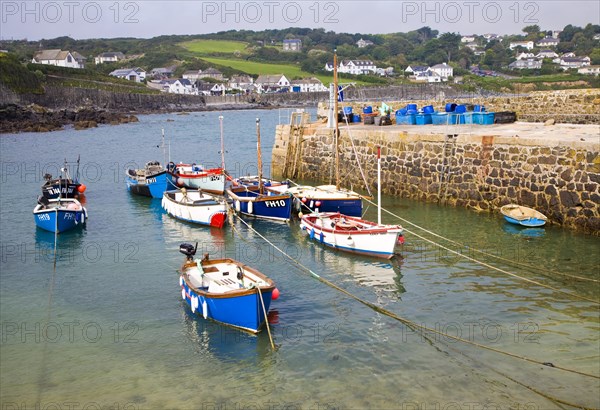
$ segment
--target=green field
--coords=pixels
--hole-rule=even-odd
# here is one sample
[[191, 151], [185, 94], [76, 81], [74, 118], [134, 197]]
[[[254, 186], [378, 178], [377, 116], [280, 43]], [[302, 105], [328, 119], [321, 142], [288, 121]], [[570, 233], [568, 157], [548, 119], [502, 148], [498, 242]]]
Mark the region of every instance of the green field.
[[245, 55], [248, 43], [235, 41], [223, 40], [194, 40], [192, 41], [186, 42], [179, 44], [183, 47], [192, 52], [197, 53], [201, 56], [214, 53], [230, 53], [232, 54], [238, 52]]
[[243, 71], [249, 74], [254, 74], [258, 75], [263, 74], [283, 74], [290, 80], [296, 77], [303, 78], [317, 77], [320, 80], [326, 85], [333, 81], [333, 77], [325, 75], [317, 75], [303, 71], [297, 66], [290, 64], [273, 64], [234, 59], [204, 57], [203, 60], [216, 64], [232, 67], [232, 68]]

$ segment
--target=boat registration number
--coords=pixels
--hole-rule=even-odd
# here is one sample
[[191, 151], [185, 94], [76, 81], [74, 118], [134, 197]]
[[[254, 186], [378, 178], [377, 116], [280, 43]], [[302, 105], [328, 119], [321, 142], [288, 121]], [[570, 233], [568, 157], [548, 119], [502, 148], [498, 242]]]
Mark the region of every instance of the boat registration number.
[[265, 201], [265, 206], [270, 208], [277, 207], [284, 207], [285, 205], [285, 200], [281, 199], [283, 200], [277, 200]]
[[218, 181], [220, 180], [220, 176], [216, 175], [212, 175], [211, 177], [210, 175], [210, 181]]
[[38, 217], [39, 220], [42, 221], [49, 221], [50, 219], [50, 215], [46, 214], [39, 214]]
[[147, 184], [155, 183], [156, 182], [156, 178], [147, 178], [146, 181]]

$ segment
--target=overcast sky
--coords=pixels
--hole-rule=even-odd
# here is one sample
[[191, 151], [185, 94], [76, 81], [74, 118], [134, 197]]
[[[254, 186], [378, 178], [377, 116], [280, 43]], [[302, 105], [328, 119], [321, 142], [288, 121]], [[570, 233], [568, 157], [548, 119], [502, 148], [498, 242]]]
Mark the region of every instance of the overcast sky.
[[105, 0], [87, 1], [66, 0], [46, 1], [0, 0], [0, 38], [5, 39], [47, 39], [67, 35], [77, 39], [94, 38], [139, 37], [147, 38], [160, 35], [181, 34], [201, 34], [234, 29], [245, 29], [258, 31], [269, 28], [307, 27], [352, 33], [376, 33], [405, 32], [425, 26], [444, 32], [455, 32], [463, 34], [518, 34], [527, 25], [537, 24], [544, 30], [562, 29], [567, 23], [582, 27], [589, 23], [600, 24], [600, 0], [554, 0], [532, 1], [501, 0], [427, 1], [385, 1], [351, 0], [321, 1], [309, 0], [205, 1], [193, 0], [181, 1], [147, 0], [127, 1]]

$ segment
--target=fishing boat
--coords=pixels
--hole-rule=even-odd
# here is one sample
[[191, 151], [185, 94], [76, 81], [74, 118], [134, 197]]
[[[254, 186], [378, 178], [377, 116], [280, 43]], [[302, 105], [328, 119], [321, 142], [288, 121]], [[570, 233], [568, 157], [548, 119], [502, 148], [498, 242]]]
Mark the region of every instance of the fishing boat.
[[528, 227], [537, 227], [545, 225], [547, 221], [547, 217], [542, 213], [531, 208], [515, 204], [509, 204], [501, 207], [501, 212], [507, 222]]
[[399, 225], [385, 225], [381, 223], [381, 150], [378, 146], [377, 154], [378, 198], [378, 219], [377, 223], [362, 219], [358, 217], [353, 217], [337, 212], [316, 212], [306, 215], [301, 215], [300, 229], [307, 233], [309, 238], [330, 247], [348, 252], [388, 259], [395, 255], [397, 246], [404, 243], [403, 228]]
[[155, 198], [161, 198], [167, 187], [167, 170], [157, 161], [150, 161], [141, 169], [128, 169], [126, 177], [126, 181], [127, 189], [133, 194]]
[[45, 230], [56, 233], [62, 233], [84, 225], [87, 219], [87, 211], [77, 199], [73, 198], [60, 198], [50, 199], [42, 195], [38, 199], [38, 203], [33, 212], [35, 222], [38, 227]]
[[164, 192], [161, 204], [163, 208], [167, 213], [175, 218], [189, 222], [218, 228], [222, 228], [226, 222], [227, 210], [227, 205], [224, 198], [205, 193], [198, 190], [189, 190], [184, 187], [179, 190], [173, 190]]
[[404, 242], [402, 226], [396, 225], [382, 225], [356, 217], [352, 217], [338, 213], [323, 213], [319, 212], [301, 216], [300, 227], [311, 239], [330, 247], [344, 251], [359, 254], [389, 259], [394, 256], [396, 247]]
[[[167, 188], [167, 170], [161, 165], [159, 161], [151, 161], [146, 163], [144, 168], [138, 169], [127, 169], [126, 180], [127, 189], [132, 193], [138, 195], [155, 198], [162, 198], [163, 194]], [[162, 139], [163, 157], [166, 158], [164, 134], [164, 128], [162, 131]]]
[[[61, 173], [58, 178], [53, 178], [52, 174], [46, 173], [43, 177], [45, 181], [41, 188], [43, 196], [49, 199], [64, 198], [80, 198], [78, 197], [86, 191], [86, 185], [79, 183], [79, 175], [80, 157], [78, 157], [77, 161], [69, 163], [65, 158], [64, 165], [61, 169]], [[69, 172], [69, 165], [78, 164], [75, 173], [75, 178], [72, 178]]]
[[349, 216], [358, 217], [362, 217], [362, 196], [354, 191], [342, 188], [340, 185], [340, 156], [339, 141], [340, 137], [338, 115], [338, 102], [341, 96], [340, 90], [338, 86], [337, 65], [337, 55], [334, 51], [333, 75], [334, 81], [330, 91], [330, 107], [333, 106], [329, 120], [334, 130], [335, 180], [335, 185], [306, 186], [284, 187], [273, 187], [268, 189], [274, 191], [291, 193], [295, 198], [295, 210], [299, 212], [338, 212]]
[[193, 258], [198, 247], [188, 243], [180, 244], [180, 252], [185, 255], [186, 259], [181, 269], [179, 280], [182, 298], [190, 308], [192, 312], [201, 315], [204, 319], [208, 319], [254, 333], [258, 333], [265, 322], [272, 300], [277, 299], [279, 292], [276, 288], [274, 282], [259, 271], [233, 259], [220, 259], [210, 260], [207, 253], [202, 260]]
[[171, 162], [167, 168], [171, 183], [171, 186], [195, 189], [200, 189], [206, 192], [223, 196], [225, 188], [225, 174], [223, 168], [216, 168], [206, 169], [200, 165], [194, 163], [190, 164], [179, 163], [175, 164]]
[[234, 208], [238, 213], [259, 218], [285, 221], [289, 221], [291, 217], [293, 196], [289, 193], [284, 193], [278, 194], [265, 188], [265, 181], [262, 175], [262, 162], [260, 142], [260, 121], [257, 117], [256, 123], [257, 131], [257, 149], [258, 167], [259, 175], [255, 178], [256, 184], [252, 183], [247, 178], [245, 184], [238, 183], [237, 186], [228, 187], [226, 191], [228, 196], [233, 200]]

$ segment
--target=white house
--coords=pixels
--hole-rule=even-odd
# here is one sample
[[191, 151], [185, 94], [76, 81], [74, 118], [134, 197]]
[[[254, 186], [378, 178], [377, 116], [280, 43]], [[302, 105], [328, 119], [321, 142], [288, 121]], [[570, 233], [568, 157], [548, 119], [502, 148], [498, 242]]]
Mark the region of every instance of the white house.
[[240, 75], [238, 76], [232, 76], [228, 83], [229, 89], [235, 89], [245, 91], [252, 90], [254, 87], [254, 80], [252, 77], [245, 75]]
[[125, 55], [121, 52], [104, 52], [106, 53], [102, 53], [95, 57], [95, 65], [99, 64], [117, 62], [124, 59]]
[[53, 49], [49, 50], [42, 50], [35, 53], [31, 63], [51, 65], [70, 68], [84, 68], [85, 58], [78, 53], [67, 51], [63, 51], [59, 49]]
[[588, 65], [590, 66], [585, 66], [578, 69], [578, 73], [583, 74], [593, 75], [597, 76], [600, 75], [600, 65]]
[[542, 61], [534, 59], [521, 59], [515, 61], [508, 65], [509, 69], [538, 69], [542, 68]]
[[491, 33], [487, 33], [483, 35], [484, 39], [488, 42], [494, 40], [498, 40], [502, 41], [502, 38], [496, 34]]
[[545, 38], [537, 42], [536, 45], [539, 47], [554, 47], [558, 45], [560, 41], [558, 38], [548, 37]]
[[365, 40], [361, 38], [356, 43], [357, 47], [360, 48], [364, 48], [366, 47], [374, 44], [373, 42], [369, 40]]
[[167, 79], [173, 75], [173, 69], [171, 68], [157, 67], [159, 68], [153, 68], [150, 73], [150, 76], [157, 79]]
[[203, 95], [222, 95], [226, 88], [224, 84], [220, 83], [212, 83], [200, 81], [197, 84], [197, 90], [198, 94]]
[[297, 52], [301, 51], [302, 47], [302, 41], [299, 39], [284, 39], [283, 42], [283, 51], [288, 51]]
[[109, 75], [135, 82], [141, 82], [145, 80], [146, 76], [146, 71], [138, 67], [136, 68], [132, 68], [118, 69], [113, 71]]
[[342, 60], [339, 65], [338, 70], [339, 73], [346, 73], [355, 75], [375, 73], [377, 68], [373, 62], [369, 60]]
[[461, 43], [470, 43], [475, 42], [476, 38], [476, 36], [474, 35], [466, 35], [461, 37]]
[[320, 80], [314, 77], [308, 78], [297, 80], [292, 80], [291, 83], [292, 91], [301, 92], [323, 92], [328, 91], [328, 88], [322, 84]]
[[389, 67], [385, 68], [377, 68], [375, 73], [381, 76], [388, 76], [393, 75], [394, 71], [394, 68], [392, 67]]
[[596, 34], [593, 36], [593, 40], [600, 40], [600, 33]]
[[511, 50], [517, 47], [522, 47], [528, 49], [526, 50], [530, 50], [534, 48], [534, 42], [532, 41], [520, 41], [516, 42], [512, 42], [508, 45]]
[[290, 81], [282, 74], [275, 75], [261, 75], [256, 79], [255, 84], [257, 88], [258, 92], [263, 93], [271, 91], [275, 91], [290, 86]]
[[163, 83], [165, 91], [169, 93], [182, 94], [197, 94], [197, 90], [195, 86], [188, 79], [180, 79], [163, 80], [162, 85]]
[[447, 81], [449, 77], [453, 76], [453, 68], [446, 63], [441, 63], [443, 64], [438, 64], [433, 66], [429, 69], [430, 71], [439, 75], [442, 80], [443, 81]]
[[530, 59], [534, 58], [536, 56], [532, 53], [522, 52], [518, 54], [517, 54], [516, 58], [517, 60]]
[[558, 57], [558, 54], [551, 50], [545, 49], [544, 50], [540, 50], [540, 51], [535, 57], [539, 59], [550, 58], [552, 58], [553, 59]]
[[426, 72], [429, 70], [429, 66], [425, 66], [413, 65], [414, 66], [409, 65], [404, 71], [407, 73], [411, 73], [411, 74], [416, 76], [418, 72]]
[[561, 57], [559, 64], [562, 69], [565, 70], [572, 68], [579, 68], [590, 65], [590, 58], [586, 56], [582, 57]]
[[431, 83], [441, 82], [442, 81], [442, 77], [437, 73], [430, 70], [429, 70], [425, 72], [417, 72], [415, 75], [415, 81], [421, 81]]

